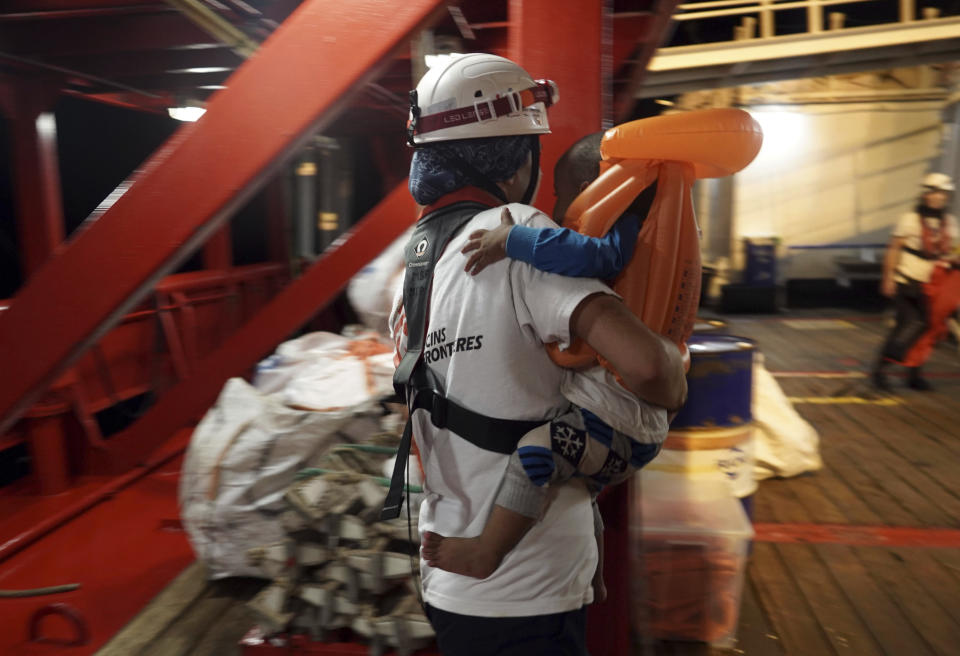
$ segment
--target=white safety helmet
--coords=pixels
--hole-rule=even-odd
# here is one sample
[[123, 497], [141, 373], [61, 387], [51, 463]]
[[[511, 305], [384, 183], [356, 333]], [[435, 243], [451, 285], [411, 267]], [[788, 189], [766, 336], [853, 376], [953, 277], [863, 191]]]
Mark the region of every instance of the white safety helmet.
[[408, 137], [412, 145], [463, 139], [530, 134], [545, 134], [550, 132], [546, 108], [558, 101], [558, 90], [555, 82], [534, 79], [522, 68], [508, 59], [486, 53], [473, 53], [460, 56], [430, 69], [411, 93], [411, 106], [408, 124]]
[[952, 180], [947, 174], [937, 172], [933, 172], [926, 175], [923, 180], [923, 186], [925, 191], [942, 191], [951, 193], [956, 189]]

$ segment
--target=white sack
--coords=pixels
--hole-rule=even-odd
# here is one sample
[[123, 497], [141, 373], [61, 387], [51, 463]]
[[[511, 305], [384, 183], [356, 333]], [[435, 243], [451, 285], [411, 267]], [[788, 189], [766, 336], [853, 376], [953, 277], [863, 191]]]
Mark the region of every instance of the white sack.
[[347, 297], [351, 305], [365, 326], [383, 335], [389, 335], [388, 321], [397, 287], [402, 284], [404, 272], [404, 249], [413, 231], [412, 226], [385, 249], [382, 253], [353, 277], [347, 287]]
[[757, 481], [772, 477], [790, 477], [809, 471], [822, 469], [822, 462], [819, 452], [819, 436], [813, 426], [799, 415], [770, 372], [758, 360], [753, 371], [754, 398], [753, 407], [755, 428], [754, 435], [754, 447], [756, 462], [754, 473]]
[[266, 576], [260, 569], [247, 564], [246, 553], [249, 549], [284, 539], [285, 533], [279, 521], [279, 513], [287, 507], [281, 499], [298, 471], [309, 466], [341, 440], [336, 433], [356, 416], [352, 410], [322, 413], [288, 408], [277, 395], [264, 395], [240, 378], [233, 378], [227, 382], [214, 406], [210, 409], [195, 430], [183, 464], [179, 494], [182, 520], [197, 557], [207, 565], [213, 578], [242, 575]]
[[326, 411], [355, 406], [393, 393], [392, 379], [394, 368], [392, 352], [387, 352], [358, 358], [350, 348], [364, 343], [373, 344], [378, 338], [370, 334], [351, 338], [327, 332], [314, 332], [281, 344], [273, 355], [258, 364], [253, 385], [263, 393], [280, 393], [286, 404], [298, 408]]

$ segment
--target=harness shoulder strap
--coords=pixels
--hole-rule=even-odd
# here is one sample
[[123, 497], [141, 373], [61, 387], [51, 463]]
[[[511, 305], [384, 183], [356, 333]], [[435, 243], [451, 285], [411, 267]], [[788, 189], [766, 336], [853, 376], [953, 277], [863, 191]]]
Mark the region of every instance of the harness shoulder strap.
[[421, 367], [429, 313], [429, 303], [435, 265], [450, 239], [472, 218], [487, 207], [481, 203], [467, 202], [452, 205], [422, 217], [418, 222], [412, 236], [405, 249], [406, 267], [404, 281], [403, 302], [407, 325], [407, 348], [394, 374], [394, 388], [399, 397], [408, 403], [409, 414], [400, 442], [388, 493], [381, 514], [381, 520], [393, 519], [399, 516], [403, 498], [403, 475], [408, 462], [411, 445], [413, 404], [408, 393], [412, 387], [411, 383], [415, 370]]
[[902, 250], [910, 254], [922, 259], [927, 260], [934, 260], [938, 259], [937, 256], [922, 250], [915, 249], [907, 246], [903, 246]]
[[469, 220], [488, 207], [476, 202], [465, 202], [452, 205], [427, 215], [419, 220], [405, 249], [406, 270], [404, 279], [403, 300], [408, 335], [406, 351], [394, 374], [394, 388], [398, 395], [407, 401], [407, 390], [415, 368], [422, 358], [427, 328], [434, 269], [449, 241]]

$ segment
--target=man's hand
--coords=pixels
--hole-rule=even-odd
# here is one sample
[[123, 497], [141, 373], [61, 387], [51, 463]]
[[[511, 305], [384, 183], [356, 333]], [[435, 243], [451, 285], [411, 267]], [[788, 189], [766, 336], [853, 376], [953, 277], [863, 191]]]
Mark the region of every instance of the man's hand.
[[905, 244], [905, 237], [893, 237], [890, 240], [884, 257], [883, 266], [883, 273], [880, 288], [881, 294], [889, 298], [895, 297], [896, 289], [894, 275], [899, 263], [902, 249]]
[[891, 298], [895, 295], [896, 289], [895, 281], [890, 277], [884, 276], [881, 283], [881, 291], [882, 295], [886, 297]]
[[472, 252], [467, 262], [464, 270], [472, 275], [476, 275], [486, 267], [505, 258], [507, 238], [515, 223], [507, 207], [503, 207], [501, 214], [501, 224], [492, 230], [478, 230], [469, 235], [468, 241], [460, 253], [466, 254]]
[[592, 585], [594, 596], [593, 603], [598, 604], [604, 603], [607, 600], [608, 592], [604, 582], [602, 569], [599, 565], [592, 580]]

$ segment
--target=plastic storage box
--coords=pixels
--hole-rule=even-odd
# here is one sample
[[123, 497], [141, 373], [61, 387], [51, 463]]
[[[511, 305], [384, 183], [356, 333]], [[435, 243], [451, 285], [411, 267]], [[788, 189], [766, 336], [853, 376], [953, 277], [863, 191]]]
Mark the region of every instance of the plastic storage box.
[[639, 636], [667, 640], [702, 641], [721, 648], [731, 648], [735, 643], [746, 560], [753, 530], [741, 505], [721, 476], [692, 479], [679, 474], [641, 471], [634, 487], [633, 519], [631, 523], [632, 609], [634, 628]]

